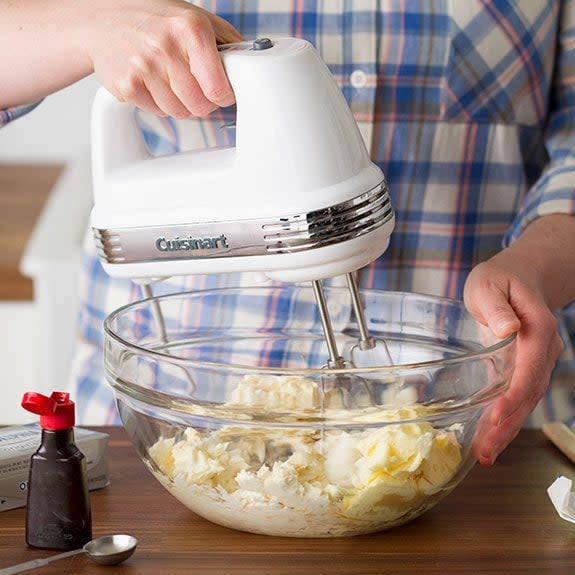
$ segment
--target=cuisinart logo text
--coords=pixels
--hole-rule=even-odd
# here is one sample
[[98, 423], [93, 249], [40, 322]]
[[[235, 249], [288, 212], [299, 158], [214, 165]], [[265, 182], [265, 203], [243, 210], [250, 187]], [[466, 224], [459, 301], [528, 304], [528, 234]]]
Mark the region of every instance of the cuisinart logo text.
[[221, 236], [217, 237], [196, 238], [190, 237], [184, 238], [176, 237], [173, 239], [166, 239], [165, 237], [161, 237], [156, 240], [155, 245], [158, 250], [162, 252], [173, 251], [182, 251], [205, 250], [221, 248], [230, 248], [226, 237], [222, 234]]

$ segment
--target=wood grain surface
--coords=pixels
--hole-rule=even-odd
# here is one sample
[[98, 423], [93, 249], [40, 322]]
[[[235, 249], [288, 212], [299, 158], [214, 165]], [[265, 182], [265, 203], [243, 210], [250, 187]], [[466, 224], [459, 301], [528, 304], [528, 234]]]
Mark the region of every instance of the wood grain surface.
[[[38, 575], [75, 574], [169, 575], [174, 574], [302, 575], [449, 574], [530, 574], [547, 575], [575, 573], [575, 525], [559, 519], [545, 490], [561, 474], [575, 479], [575, 466], [537, 430], [524, 430], [491, 469], [475, 466], [457, 489], [426, 514], [405, 526], [373, 535], [338, 539], [295, 539], [266, 537], [234, 531], [212, 524], [190, 512], [164, 490], [146, 469], [120, 428], [107, 428], [110, 435], [110, 487], [92, 493], [94, 536], [126, 532], [139, 538], [139, 546], [133, 557], [120, 567], [101, 567], [82, 556], [77, 556], [38, 570]], [[24, 541], [24, 508], [0, 513], [0, 568], [19, 562], [48, 555], [54, 552], [27, 548]]]
[[33, 299], [33, 282], [20, 274], [19, 263], [31, 233], [48, 195], [62, 170], [61, 165], [0, 165], [0, 301], [24, 301]]

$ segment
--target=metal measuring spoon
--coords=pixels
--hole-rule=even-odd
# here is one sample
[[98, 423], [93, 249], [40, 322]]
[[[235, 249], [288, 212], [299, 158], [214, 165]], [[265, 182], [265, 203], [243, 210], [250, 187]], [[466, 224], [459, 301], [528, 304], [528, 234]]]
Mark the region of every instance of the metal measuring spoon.
[[137, 545], [137, 539], [129, 535], [113, 535], [111, 536], [105, 536], [92, 540], [85, 544], [82, 548], [66, 552], [41, 559], [36, 559], [8, 567], [0, 570], [0, 575], [11, 575], [47, 565], [55, 561], [84, 553], [92, 560], [103, 565], [116, 565], [129, 558], [135, 550]]

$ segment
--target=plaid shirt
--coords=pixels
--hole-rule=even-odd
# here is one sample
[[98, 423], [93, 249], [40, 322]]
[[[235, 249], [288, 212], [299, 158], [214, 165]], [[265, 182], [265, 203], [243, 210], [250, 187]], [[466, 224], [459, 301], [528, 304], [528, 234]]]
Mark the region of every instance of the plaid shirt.
[[[513, 241], [532, 220], [544, 214], [575, 212], [575, 0], [247, 0], [208, 0], [196, 3], [223, 16], [248, 38], [259, 36], [301, 36], [314, 43], [344, 92], [375, 162], [379, 164], [389, 181], [397, 222], [386, 254], [359, 273], [362, 287], [422, 292], [461, 299], [465, 278], [474, 265], [485, 260]], [[88, 240], [80, 326], [82, 338], [75, 363], [73, 385], [80, 409], [80, 421], [115, 422], [116, 416], [111, 397], [102, 380], [102, 321], [110, 310], [142, 296], [139, 287], [131, 282], [110, 280], [101, 269]], [[230, 112], [223, 109], [207, 120], [178, 122], [141, 115], [141, 125], [149, 148], [157, 154], [233, 143], [233, 132], [221, 128]], [[529, 422], [535, 425], [546, 419], [562, 419], [575, 416], [575, 312], [572, 305], [559, 313], [559, 329], [567, 347], [556, 369], [552, 386]], [[255, 283], [260, 279], [254, 274], [173, 278], [155, 286], [155, 293]]]

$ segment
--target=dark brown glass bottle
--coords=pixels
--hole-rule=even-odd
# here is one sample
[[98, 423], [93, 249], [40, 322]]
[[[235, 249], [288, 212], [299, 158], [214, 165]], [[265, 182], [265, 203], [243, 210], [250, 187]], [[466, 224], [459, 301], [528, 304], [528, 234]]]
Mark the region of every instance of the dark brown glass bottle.
[[[29, 546], [52, 549], [69, 550], [80, 548], [92, 538], [91, 519], [85, 457], [75, 445], [73, 425], [73, 413], [74, 405], [67, 394], [56, 392], [49, 398], [36, 394], [25, 394], [22, 404], [27, 409], [41, 414], [42, 437], [40, 446], [31, 459], [28, 488], [26, 523], [26, 541]], [[47, 406], [46, 400], [52, 400], [52, 406]]]

